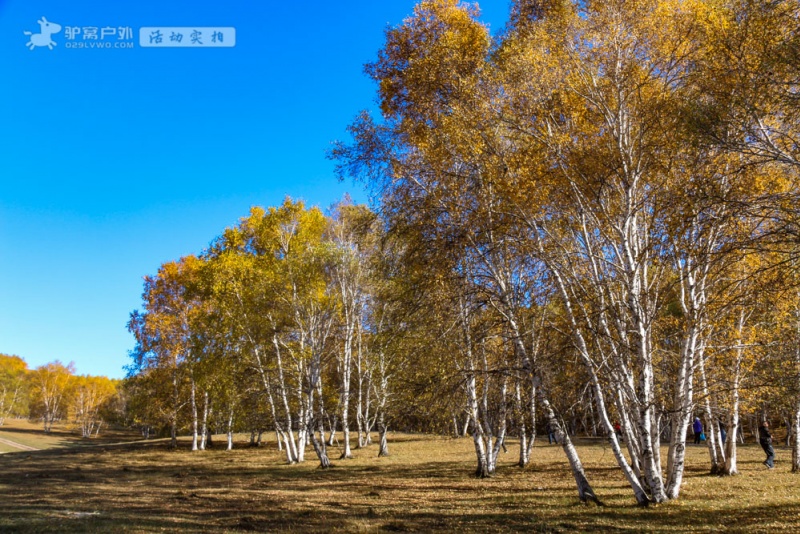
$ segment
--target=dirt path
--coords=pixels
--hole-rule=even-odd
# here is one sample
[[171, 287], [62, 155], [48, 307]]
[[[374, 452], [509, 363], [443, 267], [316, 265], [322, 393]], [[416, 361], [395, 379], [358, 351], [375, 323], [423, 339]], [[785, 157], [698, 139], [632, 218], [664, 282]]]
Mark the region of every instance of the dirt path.
[[26, 451], [37, 451], [41, 449], [39, 449], [11, 441], [4, 438], [0, 438], [0, 443], [16, 448]]

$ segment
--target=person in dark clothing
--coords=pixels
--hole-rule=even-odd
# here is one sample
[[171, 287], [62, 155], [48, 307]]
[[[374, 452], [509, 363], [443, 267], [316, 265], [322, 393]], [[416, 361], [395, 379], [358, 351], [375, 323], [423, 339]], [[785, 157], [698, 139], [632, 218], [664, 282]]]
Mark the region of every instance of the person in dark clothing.
[[701, 436], [703, 432], [703, 425], [699, 418], [700, 417], [696, 417], [693, 424], [694, 440], [694, 444], [701, 444]]
[[772, 469], [774, 468], [774, 449], [772, 445], [772, 436], [769, 430], [769, 423], [765, 420], [759, 428], [759, 442], [767, 456], [765, 461], [763, 463], [767, 468]]
[[548, 423], [546, 426], [546, 431], [548, 435], [548, 438], [549, 444], [554, 444], [552, 443], [558, 444], [556, 436], [554, 430], [550, 424]]
[[720, 434], [721, 438], [721, 442], [723, 446], [724, 447], [726, 443], [727, 434], [726, 425], [720, 419], [719, 424]]

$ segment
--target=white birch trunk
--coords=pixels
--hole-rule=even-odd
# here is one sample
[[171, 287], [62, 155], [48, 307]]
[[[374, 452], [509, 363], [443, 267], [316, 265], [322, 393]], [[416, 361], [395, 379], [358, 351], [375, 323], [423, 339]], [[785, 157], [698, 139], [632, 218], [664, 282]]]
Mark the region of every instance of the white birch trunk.
[[466, 382], [466, 388], [468, 407], [471, 413], [472, 418], [475, 423], [473, 426], [473, 438], [477, 460], [477, 464], [475, 476], [481, 478], [485, 478], [491, 475], [487, 453], [487, 449], [483, 434], [484, 430], [483, 425], [478, 423], [477, 415], [479, 411], [475, 377], [474, 372], [469, 372]]
[[[324, 412], [323, 399], [320, 397], [318, 401], [319, 409], [314, 419], [308, 423], [311, 425], [307, 433], [310, 438], [315, 452], [320, 462], [320, 468], [326, 469], [332, 466], [327, 454], [327, 450], [325, 441], [324, 418]], [[314, 401], [312, 396], [309, 401], [313, 410]], [[318, 438], [314, 428], [315, 423], [319, 434]]]
[[792, 459], [791, 472], [796, 473], [800, 472], [800, 395], [796, 398], [792, 422], [792, 436], [791, 440], [792, 454]]
[[[299, 408], [298, 419], [299, 426], [298, 430], [296, 458], [298, 463], [304, 462], [305, 449], [308, 443], [308, 438], [311, 416], [311, 408], [306, 405], [308, 401], [303, 392], [302, 384], [298, 380], [297, 392]], [[298, 373], [298, 376], [303, 376], [302, 374]]]
[[515, 407], [517, 414], [517, 418], [519, 422], [519, 454], [518, 467], [525, 468], [530, 462], [530, 457], [531, 447], [528, 443], [533, 441], [533, 436], [528, 437], [528, 428], [526, 422], [528, 410], [526, 411], [522, 395], [521, 378], [518, 376], [515, 385]]
[[737, 364], [733, 387], [732, 396], [733, 397], [731, 411], [728, 424], [728, 433], [725, 445], [726, 449], [725, 464], [724, 475], [738, 475], [737, 456], [737, 439], [740, 424], [739, 417], [739, 365]]
[[234, 413], [233, 408], [230, 408], [229, 411], [227, 423], [227, 446], [226, 450], [231, 451], [233, 448], [233, 425]]
[[380, 437], [378, 456], [380, 457], [389, 455], [387, 434], [388, 430], [386, 415], [387, 404], [389, 392], [389, 378], [386, 367], [386, 358], [384, 352], [380, 350], [378, 363], [379, 367], [380, 377], [377, 399], [378, 405], [377, 409], [378, 415], [378, 429]]
[[191, 393], [190, 397], [192, 416], [192, 440], [191, 451], [198, 451], [198, 412], [196, 398], [196, 385], [193, 374], [193, 371], [190, 376], [191, 384]]
[[528, 460], [530, 462], [532, 450], [533, 448], [536, 436], [536, 409], [537, 387], [536, 388], [534, 377], [530, 376], [531, 384], [531, 388], [529, 409], [530, 421], [530, 430], [526, 453], [525, 453]]
[[[262, 379], [267, 393], [268, 403], [274, 425], [278, 447], [279, 451], [284, 451], [284, 444], [287, 438], [280, 422], [278, 418], [275, 400], [273, 395], [271, 382], [266, 374], [262, 372]], [[261, 435], [263, 431], [259, 429], [258, 432], [258, 444], [260, 447], [261, 441]], [[293, 459], [291, 454], [287, 454], [287, 462], [291, 464]], [[286, 451], [290, 451], [287, 447]]]
[[372, 444], [372, 439], [371, 435], [378, 417], [377, 410], [372, 413], [372, 396], [370, 392], [373, 388], [371, 372], [366, 372], [366, 391], [364, 405], [364, 447], [368, 446]]
[[676, 499], [679, 495], [685, 469], [686, 440], [687, 432], [691, 420], [694, 403], [694, 364], [697, 354], [697, 338], [696, 331], [693, 326], [683, 343], [681, 363], [673, 402], [678, 411], [674, 414], [673, 418], [667, 464], [667, 483], [666, 494], [671, 499]]
[[[567, 290], [566, 284], [560, 272], [553, 270], [554, 274], [567, 314], [572, 326], [573, 335], [578, 351], [583, 363], [591, 378], [595, 394], [595, 400], [600, 417], [616, 460], [633, 491], [637, 502], [641, 505], [647, 504], [649, 500], [639, 479], [638, 473], [633, 470], [622, 452], [613, 424], [606, 409], [604, 393], [593, 362], [589, 353], [588, 345], [573, 313], [572, 300]], [[629, 432], [628, 446], [633, 448], [633, 441], [630, 432], [632, 425], [627, 425], [623, 427]], [[630, 448], [631, 457], [638, 460], [642, 456], [634, 455], [634, 449]], [[624, 419], [627, 412], [623, 409], [621, 413]], [[649, 433], [645, 437], [649, 441]], [[621, 388], [617, 390], [621, 394]]]
[[365, 379], [364, 375], [362, 346], [360, 333], [359, 335], [356, 367], [357, 373], [357, 385], [356, 413], [357, 435], [357, 448], [364, 448], [367, 444], [364, 435], [364, 428], [365, 424], [363, 410], [364, 384]]
[[739, 409], [740, 401], [739, 390], [740, 386], [741, 366], [744, 356], [744, 338], [743, 334], [745, 319], [745, 313], [742, 308], [737, 324], [736, 357], [733, 370], [733, 379], [731, 387], [731, 404], [730, 413], [728, 419], [728, 425], [727, 438], [725, 442], [725, 464], [720, 474], [731, 476], [739, 474], [737, 462], [737, 439], [740, 429], [740, 416]]
[[791, 472], [796, 473], [800, 472], [800, 310], [796, 310], [796, 331], [794, 360], [797, 376], [795, 385], [797, 388], [793, 417], [792, 432], [793, 433], [791, 446], [792, 448], [792, 459]]
[[287, 462], [291, 464], [296, 463], [301, 461], [298, 450], [299, 448], [294, 436], [292, 412], [289, 405], [288, 392], [286, 385], [283, 364], [281, 348], [277, 335], [273, 335], [273, 345], [275, 350], [279, 392], [282, 403], [285, 429], [283, 438], [287, 457]]
[[208, 415], [209, 401], [208, 392], [204, 390], [204, 399], [203, 412], [202, 425], [201, 438], [199, 446], [199, 450], [205, 450], [208, 430]]
[[172, 385], [173, 389], [172, 396], [172, 409], [170, 425], [170, 435], [171, 439], [170, 446], [172, 448], [177, 448], [177, 423], [179, 404], [177, 369], [173, 369], [172, 378]]
[[348, 459], [352, 458], [352, 454], [350, 446], [349, 411], [350, 403], [350, 384], [351, 376], [352, 346], [354, 331], [354, 327], [350, 324], [353, 320], [350, 314], [346, 312], [346, 333], [345, 335], [342, 368], [341, 418], [343, 438], [343, 450], [340, 459]]
[[338, 414], [334, 414], [332, 422], [330, 426], [330, 431], [329, 436], [327, 441], [327, 445], [331, 447], [337, 442], [336, 437], [336, 431], [338, 423], [339, 423], [338, 418]]
[[388, 441], [388, 428], [385, 422], [383, 412], [379, 416], [378, 428], [379, 432], [379, 447], [378, 456], [380, 457], [389, 456]]
[[709, 454], [710, 465], [710, 474], [716, 474], [720, 469], [720, 461], [716, 444], [716, 429], [714, 425], [715, 421], [711, 407], [710, 395], [707, 383], [705, 368], [705, 358], [701, 356], [699, 360], [698, 370], [699, 372], [703, 397], [703, 401], [702, 405], [704, 410], [706, 422], [705, 427], [706, 443]]
[[562, 426], [556, 417], [554, 412], [549, 402], [542, 394], [541, 403], [545, 416], [560, 442], [570, 464], [576, 483], [579, 499], [583, 502], [591, 501], [601, 506], [601, 503], [595, 494], [587, 478], [581, 462], [577, 453], [567, 433], [563, 431]]

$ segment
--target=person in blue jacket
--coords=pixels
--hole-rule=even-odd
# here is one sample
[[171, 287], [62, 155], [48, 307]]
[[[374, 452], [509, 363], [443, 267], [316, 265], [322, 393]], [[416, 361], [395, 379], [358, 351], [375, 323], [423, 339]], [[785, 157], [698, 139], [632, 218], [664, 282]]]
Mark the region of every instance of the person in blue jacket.
[[699, 418], [700, 417], [696, 417], [692, 426], [694, 434], [694, 444], [701, 444], [701, 436], [703, 432], [703, 425]]

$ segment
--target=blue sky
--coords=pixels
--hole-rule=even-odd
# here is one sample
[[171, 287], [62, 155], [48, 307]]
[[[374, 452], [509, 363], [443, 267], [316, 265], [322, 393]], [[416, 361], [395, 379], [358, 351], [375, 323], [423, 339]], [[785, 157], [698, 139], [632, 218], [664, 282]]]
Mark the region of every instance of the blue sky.
[[[125, 327], [129, 314], [141, 305], [142, 277], [156, 272], [161, 263], [200, 251], [226, 227], [234, 224], [254, 205], [276, 205], [287, 195], [325, 208], [348, 192], [358, 201], [366, 200], [358, 185], [337, 182], [325, 154], [332, 140], [346, 138], [345, 128], [359, 110], [375, 105], [375, 87], [363, 73], [363, 64], [376, 58], [387, 25], [396, 25], [412, 12], [414, 1], [256, 2], [251, 0], [189, 1], [138, 0], [113, 2], [0, 0], [0, 136], [0, 353], [20, 355], [32, 368], [55, 359], [76, 362], [78, 373], [123, 377], [133, 339]], [[234, 27], [237, 46], [230, 48], [140, 48], [138, 28], [151, 27]], [[68, 34], [67, 28], [108, 28], [104, 41], [134, 48], [75, 48], [85, 32]], [[25, 31], [39, 34], [41, 17], [63, 28], [51, 37], [56, 46], [27, 48]], [[505, 23], [508, 0], [485, 1], [482, 18], [496, 31]], [[119, 27], [133, 30], [130, 40]]]

